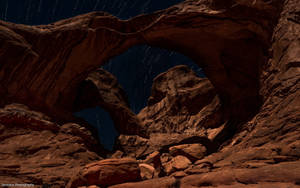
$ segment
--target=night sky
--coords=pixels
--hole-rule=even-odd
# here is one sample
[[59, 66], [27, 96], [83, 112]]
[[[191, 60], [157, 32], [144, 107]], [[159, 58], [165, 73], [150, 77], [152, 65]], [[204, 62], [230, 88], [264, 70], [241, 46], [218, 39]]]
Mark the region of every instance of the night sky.
[[[0, 19], [11, 22], [32, 25], [48, 24], [63, 19], [93, 11], [104, 11], [114, 15], [122, 19], [126, 19], [144, 13], [149, 13], [169, 7], [182, 1], [183, 0], [92, 0], [0, 0]], [[107, 70], [116, 76], [119, 82], [126, 92], [130, 102], [130, 106], [134, 113], [138, 113], [147, 104], [147, 100], [150, 95], [153, 78], [155, 78], [159, 73], [163, 72], [176, 65], [186, 64], [190, 67], [200, 76], [204, 76], [200, 68], [196, 65], [188, 58], [178, 53], [163, 49], [150, 47], [145, 45], [133, 47], [123, 54], [110, 60], [103, 68]], [[75, 114], [84, 118], [91, 124], [97, 127], [101, 143], [108, 149], [112, 149], [113, 144], [117, 133], [114, 128], [113, 123], [108, 113], [98, 107], [93, 109], [87, 109]]]
[[136, 15], [144, 13], [149, 13], [158, 10], [163, 9], [182, 1], [182, 0], [137, 0], [0, 0], [0, 13], [1, 19], [7, 21], [17, 23], [27, 24], [32, 25], [47, 24], [63, 19], [86, 13], [93, 11], [104, 11], [114, 15], [122, 19], [127, 19]]

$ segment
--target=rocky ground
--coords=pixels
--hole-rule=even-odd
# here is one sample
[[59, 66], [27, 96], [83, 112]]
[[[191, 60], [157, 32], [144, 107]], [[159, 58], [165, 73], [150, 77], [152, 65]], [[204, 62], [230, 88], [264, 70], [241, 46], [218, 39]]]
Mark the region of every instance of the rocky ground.
[[[0, 183], [33, 183], [38, 187], [47, 184], [56, 187], [160, 188], [169, 187], [193, 188], [200, 187], [287, 187], [300, 187], [300, 83], [300, 3], [296, 0], [247, 1], [241, 0], [224, 1], [212, 0], [187, 1], [153, 14], [139, 16], [126, 21], [122, 21], [106, 13], [91, 13], [44, 26], [29, 26], [0, 22], [0, 105]], [[157, 76], [154, 80], [151, 96], [146, 107], [137, 116], [129, 110], [127, 98], [114, 77], [105, 71], [96, 68], [110, 58], [137, 44], [147, 44], [178, 51], [192, 58], [205, 72], [208, 78], [199, 78], [187, 66], [177, 66]], [[113, 153], [103, 149], [90, 126], [72, 116], [72, 112], [85, 107], [100, 106], [109, 112], [121, 136], [117, 138]]]

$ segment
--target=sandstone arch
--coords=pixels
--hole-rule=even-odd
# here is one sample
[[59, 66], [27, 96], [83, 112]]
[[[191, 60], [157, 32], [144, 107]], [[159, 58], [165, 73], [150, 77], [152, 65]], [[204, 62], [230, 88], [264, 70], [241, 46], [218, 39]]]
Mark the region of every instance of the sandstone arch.
[[[246, 186], [275, 187], [295, 187], [299, 185], [300, 157], [300, 143], [299, 110], [300, 104], [299, 83], [300, 25], [299, 0], [291, 0], [253, 1], [243, 0], [221, 1], [200, 0], [198, 1], [187, 1], [180, 5], [182, 9], [175, 9], [182, 13], [177, 18], [199, 10], [206, 5], [213, 9], [220, 10], [225, 7], [228, 13], [223, 19], [232, 16], [244, 20], [252, 20], [250, 25], [255, 25], [252, 21], [264, 28], [267, 34], [277, 18], [275, 14], [282, 12], [277, 25], [273, 30], [268, 62], [258, 65], [247, 62], [246, 66], [238, 60], [243, 60], [243, 56], [237, 52], [246, 48], [250, 51], [255, 47], [247, 45], [246, 41], [262, 45], [267, 43], [261, 35], [257, 35], [257, 40], [253, 41], [249, 34], [238, 40], [227, 40], [226, 47], [235, 42], [244, 47], [235, 49], [233, 54], [229, 53], [232, 48], [225, 53], [220, 53], [223, 61], [236, 60], [231, 63], [225, 63], [226, 77], [231, 71], [247, 73], [252, 66], [257, 68], [261, 67], [259, 91], [263, 98], [263, 104], [256, 115], [250, 120], [241, 125], [245, 129], [232, 135], [231, 139], [221, 142], [222, 146], [217, 151], [194, 163], [186, 172], [186, 176], [182, 173], [176, 173], [178, 180], [170, 176], [146, 181], [127, 183], [111, 187], [168, 187], [179, 184], [183, 187], [196, 187], [202, 185], [236, 187]], [[100, 171], [92, 169], [94, 163], [83, 166], [88, 163], [103, 159], [90, 149], [90, 144], [99, 148], [87, 130], [76, 124], [66, 124], [60, 127], [41, 114], [30, 110], [22, 105], [10, 105], [1, 110], [1, 119], [0, 132], [2, 139], [8, 139], [1, 146], [3, 164], [0, 169], [5, 173], [2, 179], [8, 183], [15, 182], [31, 182], [35, 184], [46, 183], [64, 186], [69, 182], [69, 187], [73, 182], [88, 185], [96, 184], [98, 182], [88, 181], [81, 175], [92, 176]], [[62, 110], [69, 111], [67, 104], [72, 100], [51, 101], [49, 97], [58, 92], [49, 86], [52, 80], [56, 82], [52, 85], [60, 86], [53, 77], [62, 74], [64, 69], [51, 61], [59, 54], [72, 54], [72, 47], [81, 45], [86, 30], [77, 24], [82, 23], [78, 17], [74, 19], [74, 25], [63, 25], [72, 22], [66, 21], [58, 23], [54, 26], [29, 27], [1, 22], [0, 35], [0, 84], [1, 102], [19, 101], [45, 111], [46, 107], [55, 113], [60, 106]], [[231, 109], [234, 105], [234, 100], [241, 105], [240, 111], [247, 111], [247, 105], [237, 101], [246, 101], [251, 96], [251, 92], [238, 100], [231, 94], [226, 100], [226, 90], [222, 92], [220, 83], [214, 85], [220, 87], [219, 94], [223, 94], [223, 104], [228, 100]], [[152, 163], [163, 152], [157, 152], [147, 155]], [[83, 168], [73, 180], [69, 181], [72, 171], [77, 168]], [[155, 139], [159, 142], [175, 140], [164, 135]], [[45, 155], [58, 151], [54, 158], [59, 160], [49, 161]], [[68, 99], [69, 94], [62, 91], [72, 91], [72, 87], [61, 91], [62, 98]], [[191, 143], [190, 139], [180, 140], [176, 138], [177, 143], [186, 145]], [[283, 12], [271, 10], [274, 3], [283, 3], [273, 6], [283, 8]], [[74, 148], [83, 155], [72, 159]], [[204, 57], [215, 57], [202, 54], [199, 58], [203, 64], [207, 62]], [[209, 139], [198, 136], [191, 139], [198, 142]], [[114, 19], [109, 16], [108, 21], [105, 25], [115, 25]], [[131, 21], [116, 21], [121, 28]], [[267, 52], [267, 45], [257, 49], [263, 54]], [[15, 154], [24, 153], [26, 144], [29, 151], [20, 157]], [[210, 2], [226, 2], [215, 7]], [[129, 33], [136, 30], [132, 27], [125, 27]], [[83, 73], [76, 78], [75, 83], [84, 77]], [[89, 13], [85, 18], [81, 17], [81, 20], [91, 20]], [[55, 128], [53, 132], [49, 130], [41, 133], [40, 130]], [[211, 81], [216, 74], [215, 69], [210, 76]], [[120, 53], [123, 49], [117, 49], [112, 55]], [[42, 151], [39, 155], [32, 155], [32, 152]], [[146, 139], [140, 139], [139, 143], [147, 143]], [[15, 136], [12, 132], [20, 133], [21, 137]], [[131, 23], [135, 23], [142, 18], [138, 17]], [[244, 114], [237, 113], [235, 117], [240, 117]], [[42, 80], [34, 81], [39, 75]], [[116, 152], [116, 157], [120, 157], [120, 152]], [[142, 39], [133, 37], [137, 42]], [[11, 126], [16, 122], [19, 127]], [[90, 72], [90, 67], [83, 72]], [[232, 78], [238, 79], [237, 73]], [[66, 60], [68, 56], [60, 56]], [[73, 139], [78, 140], [76, 146]], [[112, 177], [106, 175], [105, 180]], [[172, 11], [164, 13], [171, 15]], [[109, 165], [115, 165], [107, 160]], [[129, 145], [127, 152], [131, 152]], [[218, 64], [212, 60], [213, 65]], [[96, 13], [101, 17], [102, 13]], [[221, 79], [222, 83], [228, 83]], [[6, 157], [8, 153], [12, 157]], [[227, 65], [238, 65], [232, 67]], [[51, 136], [49, 140], [44, 139]], [[266, 13], [261, 14], [260, 10]], [[262, 58], [263, 63], [263, 56], [256, 56]]]
[[74, 101], [74, 92], [78, 84], [91, 72], [111, 58], [125, 51], [134, 45], [143, 44], [161, 47], [180, 52], [188, 56], [204, 69], [205, 73], [214, 85], [218, 92], [224, 104], [234, 106], [230, 115], [243, 119], [253, 112], [259, 105], [259, 68], [265, 62], [265, 58], [276, 15], [274, 3], [268, 4], [258, 0], [256, 4], [250, 4], [243, 1], [232, 1], [225, 5], [219, 5], [217, 1], [200, 1], [187, 1], [162, 11], [147, 15], [143, 15], [124, 21], [105, 13], [95, 12], [60, 21], [49, 25], [37, 26], [31, 26], [17, 25], [12, 23], [0, 22], [0, 38], [1, 42], [0, 59], [0, 95], [3, 96], [1, 104], [12, 102], [20, 102], [28, 105], [57, 117], [57, 119], [67, 119], [71, 118], [72, 105]]

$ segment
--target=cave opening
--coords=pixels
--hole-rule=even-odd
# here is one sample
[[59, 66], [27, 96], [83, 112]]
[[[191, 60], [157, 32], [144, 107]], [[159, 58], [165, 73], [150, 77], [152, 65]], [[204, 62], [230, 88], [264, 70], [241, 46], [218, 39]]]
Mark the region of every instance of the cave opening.
[[[137, 115], [141, 110], [147, 106], [148, 100], [151, 94], [151, 88], [155, 77], [173, 67], [180, 65], [185, 65], [195, 72], [197, 76], [202, 78], [206, 77], [202, 69], [189, 58], [183, 54], [165, 49], [143, 45], [139, 45], [129, 49], [124, 53], [117, 56], [111, 59], [101, 67], [102, 71], [98, 70], [98, 74], [107, 75], [105, 76], [97, 76], [99, 83], [96, 88], [91, 82], [87, 82], [88, 78], [82, 83], [75, 101], [76, 101], [75, 109], [81, 109], [74, 113], [75, 116], [82, 118], [97, 129], [100, 142], [107, 150], [113, 150], [114, 143], [119, 134], [119, 130], [115, 127], [122, 122], [115, 122], [113, 119], [113, 112], [109, 111], [111, 107], [106, 103], [118, 103], [120, 98], [124, 105], [133, 112], [132, 116]], [[99, 98], [99, 93], [102, 93], [100, 105], [96, 98]], [[112, 86], [118, 88], [108, 88]], [[105, 94], [105, 92], [110, 92], [110, 94]], [[101, 86], [101, 80], [103, 83]]]

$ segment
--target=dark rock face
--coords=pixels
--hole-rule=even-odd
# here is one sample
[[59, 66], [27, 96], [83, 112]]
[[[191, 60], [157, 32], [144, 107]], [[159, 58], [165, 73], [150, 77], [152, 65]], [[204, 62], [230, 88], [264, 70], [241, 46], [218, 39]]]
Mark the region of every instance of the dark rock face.
[[128, 101], [126, 94], [119, 84], [117, 80], [113, 75], [101, 68], [98, 68], [97, 70], [89, 74], [89, 75], [78, 87], [76, 99], [73, 107], [74, 111], [78, 111], [87, 108], [102, 105], [100, 106], [105, 107], [109, 105], [122, 105], [126, 107], [130, 107]]
[[103, 69], [99, 68], [94, 72], [91, 73], [78, 87], [75, 101], [73, 109], [76, 111], [86, 108], [100, 106], [109, 113], [113, 121], [118, 132], [124, 134], [139, 135], [143, 137], [147, 136], [142, 128], [142, 124], [135, 114], [130, 110], [128, 100], [126, 95], [124, 91], [119, 84], [116, 78], [111, 74]]
[[[165, 10], [123, 21], [104, 13], [92, 13], [61, 21], [49, 26], [26, 26], [0, 22], [0, 39], [2, 45], [0, 49], [0, 91], [2, 104], [18, 101], [48, 113], [51, 117], [68, 120], [72, 119], [68, 113], [85, 105], [104, 105], [119, 122], [119, 129], [124, 132], [118, 139], [115, 152], [111, 159], [100, 161], [100, 151], [95, 152], [95, 142], [90, 132], [75, 124], [66, 124], [59, 126], [46, 116], [19, 105], [8, 106], [0, 110], [0, 141], [1, 182], [50, 183], [64, 187], [68, 181], [70, 186], [88, 186], [94, 184], [117, 188], [142, 187], [160, 188], [169, 187], [299, 187], [300, 161], [300, 128], [299, 124], [300, 98], [299, 88], [300, 30], [299, 18], [300, 4], [298, 0], [286, 0], [257, 1], [235, 0], [226, 2], [217, 0], [189, 0]], [[129, 116], [142, 122], [139, 124], [128, 124], [128, 114], [121, 109], [128, 109], [127, 102], [116, 86], [111, 88], [112, 92], [105, 92], [106, 83], [97, 83], [98, 79], [114, 83], [112, 77], [101, 71], [90, 76], [85, 86], [89, 92], [78, 94], [78, 87], [91, 71], [111, 57], [119, 54], [131, 46], [145, 43], [151, 45], [176, 50], [189, 56], [198, 64], [202, 66], [209, 80], [197, 78], [189, 69], [183, 66], [176, 67], [157, 77], [154, 83], [149, 105], [136, 116]], [[121, 158], [128, 156], [138, 159], [130, 162]], [[145, 131], [146, 138], [139, 137], [141, 131]], [[151, 180], [141, 181], [141, 178]], [[73, 179], [69, 181], [72, 173]]]

